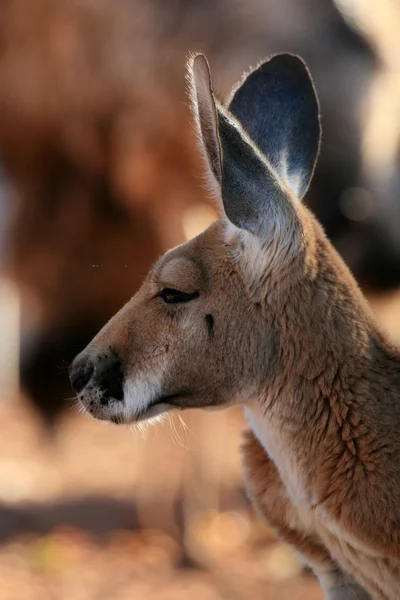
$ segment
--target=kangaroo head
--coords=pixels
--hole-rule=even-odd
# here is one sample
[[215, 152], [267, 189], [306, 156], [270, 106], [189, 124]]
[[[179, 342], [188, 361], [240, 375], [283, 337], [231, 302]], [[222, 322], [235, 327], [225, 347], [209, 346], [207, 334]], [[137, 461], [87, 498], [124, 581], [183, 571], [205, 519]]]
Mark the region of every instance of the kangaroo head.
[[71, 368], [71, 381], [83, 407], [96, 418], [118, 422], [135, 422], [178, 408], [219, 406], [245, 401], [257, 394], [279, 362], [279, 327], [276, 316], [281, 306], [289, 301], [296, 281], [314, 276], [316, 239], [322, 235], [316, 222], [301, 203], [312, 176], [320, 142], [319, 108], [313, 85], [305, 64], [297, 57], [285, 54], [272, 57], [248, 74], [233, 91], [227, 107], [222, 106], [214, 96], [208, 63], [203, 55], [195, 55], [188, 64], [191, 95], [200, 147], [204, 155], [209, 183], [223, 211], [223, 218], [196, 238], [166, 253], [151, 269], [138, 293], [111, 319], [81, 354], [77, 356]]

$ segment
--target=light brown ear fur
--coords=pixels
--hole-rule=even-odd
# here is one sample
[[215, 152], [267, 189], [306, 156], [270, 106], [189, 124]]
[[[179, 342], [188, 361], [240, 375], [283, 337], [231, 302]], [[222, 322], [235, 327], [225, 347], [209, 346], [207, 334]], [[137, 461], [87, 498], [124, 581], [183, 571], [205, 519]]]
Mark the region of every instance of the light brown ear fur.
[[201, 54], [194, 54], [188, 61], [187, 79], [189, 84], [189, 94], [191, 101], [192, 108], [195, 119], [196, 133], [198, 137], [199, 147], [203, 157], [205, 169], [208, 175], [206, 180], [207, 186], [212, 195], [218, 199], [221, 193], [220, 189], [222, 174], [222, 162], [221, 149], [218, 134], [218, 118], [213, 89], [209, 64], [205, 56]]

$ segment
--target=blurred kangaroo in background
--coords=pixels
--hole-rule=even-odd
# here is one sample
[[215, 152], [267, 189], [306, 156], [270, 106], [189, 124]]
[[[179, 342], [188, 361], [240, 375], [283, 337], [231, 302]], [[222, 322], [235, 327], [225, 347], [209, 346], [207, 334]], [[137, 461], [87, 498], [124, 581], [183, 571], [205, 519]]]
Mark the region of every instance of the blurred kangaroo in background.
[[214, 96], [208, 64], [203, 54], [194, 56], [189, 63], [189, 79], [200, 147], [204, 155], [209, 185], [220, 204], [225, 216], [196, 238], [166, 253], [152, 268], [138, 293], [103, 329], [73, 363], [70, 379], [84, 409], [96, 418], [121, 423], [139, 422], [178, 408], [225, 406], [243, 402], [250, 427], [243, 449], [245, 474], [249, 498], [282, 540], [290, 544], [315, 571], [328, 600], [396, 600], [400, 593], [400, 355], [378, 328], [370, 309], [345, 264], [329, 243], [316, 219], [301, 202], [312, 177], [320, 142], [319, 105], [308, 70], [300, 58], [285, 54], [273, 57], [246, 75], [223, 107]]

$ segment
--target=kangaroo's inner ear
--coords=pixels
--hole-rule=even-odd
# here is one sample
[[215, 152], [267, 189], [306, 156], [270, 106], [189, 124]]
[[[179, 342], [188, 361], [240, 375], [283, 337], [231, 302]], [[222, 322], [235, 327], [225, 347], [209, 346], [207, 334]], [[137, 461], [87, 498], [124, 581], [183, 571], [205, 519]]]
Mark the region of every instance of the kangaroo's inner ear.
[[277, 175], [266, 162], [265, 158], [253, 144], [239, 124], [228, 111], [218, 107], [219, 137], [222, 150], [222, 177], [221, 181], [223, 206], [227, 217], [236, 227], [246, 230], [265, 240], [276, 224], [289, 214], [291, 203], [288, 191], [281, 184]]
[[233, 91], [229, 106], [230, 111], [242, 125], [244, 129], [269, 161], [281, 179], [300, 200], [306, 192], [313, 174], [320, 143], [320, 130], [319, 105], [311, 77], [305, 64], [299, 57], [288, 54], [280, 54], [263, 63], [246, 77], [242, 83]]

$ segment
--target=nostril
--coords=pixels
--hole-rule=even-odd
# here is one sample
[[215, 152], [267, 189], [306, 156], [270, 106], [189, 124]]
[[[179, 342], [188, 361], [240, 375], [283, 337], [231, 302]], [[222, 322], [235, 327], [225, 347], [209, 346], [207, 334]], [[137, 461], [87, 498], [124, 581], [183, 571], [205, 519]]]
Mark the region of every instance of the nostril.
[[111, 398], [115, 400], [122, 401], [124, 397], [123, 385], [124, 377], [120, 361], [116, 359], [113, 363], [99, 373], [98, 379], [98, 383], [103, 393], [104, 399], [103, 404]]
[[76, 394], [79, 394], [86, 386], [89, 382], [92, 376], [94, 371], [94, 367], [92, 363], [86, 363], [85, 365], [79, 368], [71, 373], [70, 378], [71, 384]]

